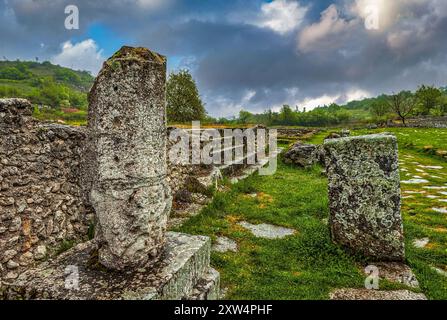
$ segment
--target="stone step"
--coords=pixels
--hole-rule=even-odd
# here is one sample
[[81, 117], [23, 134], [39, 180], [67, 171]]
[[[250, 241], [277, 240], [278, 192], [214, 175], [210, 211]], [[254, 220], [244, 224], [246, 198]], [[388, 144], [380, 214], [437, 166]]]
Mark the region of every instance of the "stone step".
[[195, 287], [192, 291], [193, 292], [184, 299], [186, 300], [219, 300], [220, 296], [220, 274], [214, 268], [210, 268], [206, 274], [200, 279]]
[[331, 300], [347, 300], [351, 301], [356, 300], [417, 300], [427, 300], [426, 296], [421, 293], [417, 293], [407, 290], [384, 291], [361, 289], [351, 289], [338, 289], [331, 292], [330, 297]]
[[24, 273], [13, 283], [5, 284], [3, 298], [10, 299], [36, 299], [79, 300], [178, 300], [191, 295], [201, 279], [206, 278], [210, 268], [209, 265], [211, 242], [208, 237], [194, 236], [178, 233], [168, 232], [166, 236], [166, 242], [161, 258], [156, 264], [130, 272], [116, 272], [105, 269], [97, 263], [97, 245], [93, 242], [83, 243], [34, 269], [29, 270]]

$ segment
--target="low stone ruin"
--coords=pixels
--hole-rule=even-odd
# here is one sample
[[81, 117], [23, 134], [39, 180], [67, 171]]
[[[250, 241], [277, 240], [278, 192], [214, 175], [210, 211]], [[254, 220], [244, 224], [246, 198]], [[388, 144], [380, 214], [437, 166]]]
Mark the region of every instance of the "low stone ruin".
[[73, 242], [87, 240], [89, 227], [93, 222], [92, 211], [86, 200], [86, 190], [82, 187], [81, 166], [86, 131], [82, 128], [77, 128], [55, 124], [42, 123], [32, 118], [32, 107], [28, 100], [20, 99], [0, 99], [0, 265], [0, 280], [13, 281], [23, 271], [60, 251], [63, 246]]
[[396, 137], [388, 134], [373, 135], [326, 140], [324, 144], [326, 156], [326, 166], [329, 182], [330, 221], [331, 235], [334, 241], [354, 252], [379, 261], [401, 261], [405, 260], [404, 239], [401, 212], [400, 178], [399, 171], [397, 141]]
[[316, 164], [322, 162], [323, 157], [322, 150], [321, 146], [309, 144], [305, 144], [301, 142], [297, 142], [285, 153], [283, 158], [285, 163], [297, 165], [297, 166], [307, 168], [311, 167]]
[[294, 140], [301, 139], [305, 140], [308, 137], [310, 137], [320, 131], [320, 129], [312, 128], [290, 128], [286, 127], [284, 128], [279, 128], [277, 129], [278, 135], [278, 139], [283, 140]]
[[[217, 299], [219, 295], [219, 273], [209, 267], [211, 240], [206, 237], [166, 232], [167, 222], [172, 199], [167, 180], [166, 155], [165, 92], [166, 58], [143, 48], [124, 47], [105, 63], [90, 94], [89, 126], [85, 136], [87, 143], [81, 150], [74, 149], [79, 157], [77, 172], [74, 189], [79, 205], [91, 205], [95, 210], [96, 230], [95, 238], [91, 241], [84, 242], [67, 251], [24, 272], [4, 282], [0, 291], [2, 298], [13, 299]], [[48, 142], [35, 144], [43, 149], [36, 153], [36, 165], [42, 160], [39, 156], [51, 151], [58, 140], [54, 132], [48, 136]], [[12, 117], [3, 125], [15, 133], [20, 134], [22, 117]], [[41, 169], [56, 173], [47, 175], [51, 183], [66, 174], [57, 175], [59, 166], [64, 163], [55, 163]], [[60, 217], [65, 223], [69, 218], [67, 198], [56, 204], [61, 207]], [[12, 113], [23, 112], [14, 109], [15, 104], [1, 106], [0, 113], [6, 118]], [[27, 204], [34, 206], [26, 212], [35, 220], [37, 213], [32, 200]], [[56, 185], [49, 188], [47, 194], [54, 191], [69, 196]], [[42, 198], [52, 206], [54, 201], [53, 194]], [[30, 115], [31, 109], [26, 106], [19, 109]], [[8, 122], [18, 122], [17, 128], [12, 129]], [[23, 232], [24, 227], [18, 222], [18, 232]], [[69, 181], [63, 181], [62, 186], [70, 186]], [[13, 209], [15, 215], [17, 206], [13, 203]], [[3, 144], [7, 144], [7, 139], [2, 139]], [[0, 150], [9, 150], [5, 145]], [[49, 210], [49, 214], [53, 215], [55, 211]]]

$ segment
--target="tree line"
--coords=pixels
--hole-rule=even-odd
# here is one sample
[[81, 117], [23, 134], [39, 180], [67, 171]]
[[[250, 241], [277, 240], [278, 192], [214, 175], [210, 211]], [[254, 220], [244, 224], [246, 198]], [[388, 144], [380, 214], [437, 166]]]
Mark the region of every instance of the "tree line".
[[204, 122], [229, 125], [263, 124], [269, 126], [333, 126], [354, 123], [375, 123], [379, 125], [385, 125], [389, 120], [400, 119], [405, 126], [408, 117], [425, 116], [441, 116], [447, 113], [447, 90], [424, 85], [420, 86], [416, 92], [404, 91], [390, 95], [383, 95], [373, 98], [350, 102], [343, 106], [334, 103], [327, 106], [321, 106], [309, 111], [297, 106], [284, 105], [279, 112], [275, 112], [270, 109], [258, 114], [243, 110], [239, 112], [238, 116], [231, 118], [213, 118], [207, 115], [194, 80], [188, 70], [182, 70], [177, 73], [170, 73], [167, 86], [168, 118], [170, 122], [179, 123], [185, 123], [197, 120]]
[[370, 110], [373, 117], [373, 121], [380, 125], [384, 124], [397, 116], [405, 127], [407, 118], [421, 116], [442, 116], [447, 113], [447, 98], [446, 91], [432, 86], [421, 85], [415, 93], [408, 91], [403, 91], [378, 100], [371, 106]]
[[255, 114], [244, 110], [240, 111], [239, 116], [232, 119], [221, 118], [214, 121], [223, 124], [263, 124], [269, 126], [333, 126], [357, 123], [374, 123], [380, 126], [384, 126], [390, 121], [397, 119], [401, 121], [403, 125], [407, 125], [407, 120], [412, 117], [431, 116], [442, 116], [447, 114], [447, 90], [437, 88], [433, 86], [422, 85], [414, 93], [410, 91], [404, 91], [390, 95], [384, 95], [374, 98], [370, 98], [359, 101], [354, 101], [342, 106], [334, 103], [327, 106], [321, 106], [309, 111], [304, 108], [302, 110], [297, 106], [294, 108], [288, 105], [284, 105], [279, 112], [275, 112], [268, 110], [260, 114]]
[[[440, 116], [447, 113], [447, 90], [425, 85], [420, 86], [416, 92], [404, 91], [390, 95], [383, 95], [358, 101], [354, 101], [342, 106], [334, 103], [308, 110], [304, 107], [285, 105], [277, 112], [268, 108], [262, 113], [252, 113], [243, 109], [237, 116], [230, 118], [212, 118], [207, 113], [195, 81], [188, 70], [180, 70], [169, 75], [167, 83], [167, 114], [169, 123], [189, 123], [195, 120], [210, 123], [232, 125], [263, 124], [267, 126], [333, 126], [354, 123], [375, 123], [379, 125], [385, 125], [389, 120], [399, 119], [405, 126], [409, 117], [424, 116]], [[0, 63], [0, 97], [23, 97], [38, 105], [46, 105], [56, 110], [71, 107], [87, 111], [87, 92], [94, 79], [89, 73], [56, 66], [48, 62], [39, 63], [35, 62], [6, 61]]]

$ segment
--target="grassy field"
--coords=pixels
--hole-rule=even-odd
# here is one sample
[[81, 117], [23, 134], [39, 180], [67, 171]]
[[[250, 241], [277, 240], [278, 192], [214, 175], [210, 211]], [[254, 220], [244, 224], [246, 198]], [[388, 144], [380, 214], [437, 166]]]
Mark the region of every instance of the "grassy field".
[[[228, 192], [217, 194], [212, 203], [178, 230], [186, 233], [209, 235], [214, 241], [217, 236], [226, 236], [238, 242], [238, 253], [212, 253], [212, 265], [221, 272], [222, 287], [228, 288], [227, 299], [328, 299], [330, 291], [335, 288], [363, 288], [365, 277], [362, 270], [366, 262], [363, 258], [351, 256], [330, 241], [327, 223], [328, 213], [327, 180], [321, 173], [321, 167], [306, 170], [293, 167], [280, 162], [277, 173], [272, 176], [253, 176], [231, 187]], [[447, 131], [403, 129], [395, 129], [395, 133], [399, 136], [402, 176], [403, 181], [423, 175], [428, 183], [417, 185], [402, 184], [404, 198], [403, 211], [407, 250], [407, 262], [416, 274], [421, 285], [421, 290], [431, 299], [447, 299], [447, 278], [436, 272], [432, 266], [446, 271], [447, 259], [447, 216], [432, 209], [446, 207], [444, 189], [438, 189], [447, 185], [447, 161], [417, 151], [427, 143], [442, 149], [446, 142], [441, 138]], [[254, 224], [268, 223], [297, 230], [295, 235], [277, 240], [269, 240], [255, 237], [237, 223], [241, 221], [247, 221]], [[413, 239], [430, 238], [430, 243], [424, 249], [417, 249], [412, 245]], [[381, 289], [406, 288], [401, 285], [381, 281]], [[328, 132], [321, 132], [312, 138], [312, 142], [322, 142]], [[408, 145], [403, 141], [413, 141], [414, 146]], [[364, 134], [363, 130], [353, 134]]]
[[[443, 150], [447, 156], [447, 129], [425, 128], [383, 128], [381, 129], [371, 130], [367, 129], [359, 130], [354, 130], [352, 134], [359, 135], [383, 132], [389, 132], [393, 133], [398, 137], [400, 150], [405, 152], [405, 150], [411, 150], [421, 152], [430, 155], [437, 155], [440, 159], [439, 155], [442, 155]], [[309, 140], [310, 143], [321, 144], [330, 131], [323, 130]]]

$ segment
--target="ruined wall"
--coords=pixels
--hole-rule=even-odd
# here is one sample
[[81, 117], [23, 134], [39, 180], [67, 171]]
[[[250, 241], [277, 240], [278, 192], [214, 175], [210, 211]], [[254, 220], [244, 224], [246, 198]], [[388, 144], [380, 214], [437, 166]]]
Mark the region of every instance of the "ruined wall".
[[[0, 279], [7, 280], [15, 279], [19, 274], [33, 265], [53, 255], [72, 243], [86, 239], [94, 218], [86, 196], [89, 191], [87, 178], [80, 172], [86, 167], [82, 162], [89, 161], [85, 148], [86, 128], [40, 122], [32, 118], [32, 107], [28, 101], [21, 99], [0, 99], [0, 275]], [[174, 192], [181, 190], [189, 176], [206, 175], [210, 168], [198, 166], [168, 165], [168, 182]], [[174, 142], [168, 142], [168, 149], [172, 146]]]
[[16, 278], [20, 272], [29, 267], [36, 261], [42, 260], [58, 251], [66, 241], [76, 241], [86, 237], [92, 217], [84, 204], [79, 178], [82, 149], [85, 134], [83, 129], [60, 125], [40, 123], [31, 117], [32, 109], [28, 101], [19, 99], [0, 99], [0, 258], [0, 277], [6, 280]]
[[[429, 117], [421, 117], [410, 119], [407, 120], [407, 127], [420, 128], [447, 128], [447, 116], [439, 117], [433, 117], [427, 116]], [[399, 123], [389, 123], [388, 126], [393, 127], [403, 127], [403, 124]]]
[[[32, 118], [32, 107], [28, 101], [21, 99], [0, 99], [0, 279], [12, 280], [35, 263], [48, 258], [72, 243], [86, 239], [88, 235], [88, 231], [94, 222], [93, 212], [87, 200], [91, 182], [82, 172], [87, 171], [89, 159], [85, 144], [87, 135], [86, 128], [40, 122]], [[189, 187], [185, 186], [193, 182], [193, 188], [197, 190], [196, 182], [205, 183], [204, 188], [212, 182], [207, 180], [215, 167], [211, 165], [174, 165], [168, 162], [167, 179], [174, 195], [180, 194]], [[170, 132], [175, 128], [169, 128], [167, 132], [167, 151], [176, 143], [168, 139]]]

